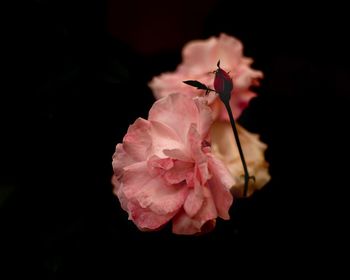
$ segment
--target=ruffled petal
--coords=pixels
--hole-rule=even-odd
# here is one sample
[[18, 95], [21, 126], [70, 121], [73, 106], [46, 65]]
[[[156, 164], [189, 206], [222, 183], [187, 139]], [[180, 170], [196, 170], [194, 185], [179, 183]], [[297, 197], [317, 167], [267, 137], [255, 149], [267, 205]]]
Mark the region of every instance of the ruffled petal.
[[120, 144], [117, 144], [115, 152], [112, 158], [113, 159], [112, 163], [114, 174], [117, 178], [121, 176], [123, 171], [123, 168], [134, 163], [135, 163], [135, 161], [131, 156], [126, 153], [124, 149], [122, 144], [118, 143]]
[[149, 155], [151, 154], [152, 150], [151, 124], [151, 123], [143, 118], [138, 118], [129, 128], [126, 135], [124, 136], [123, 143], [123, 147], [126, 153], [136, 162], [142, 161], [146, 160]]
[[184, 204], [184, 209], [187, 215], [192, 218], [196, 215], [201, 208], [203, 204], [204, 200], [204, 195], [202, 187], [199, 181], [196, 177], [194, 180], [194, 188], [190, 190]]
[[164, 149], [163, 151], [164, 155], [165, 155], [173, 159], [180, 160], [186, 162], [193, 162], [193, 160], [191, 156], [192, 155], [185, 152], [188, 152], [180, 149]]
[[212, 177], [209, 181], [209, 185], [216, 207], [218, 214], [218, 216], [226, 220], [230, 219], [229, 214], [229, 210], [233, 202], [233, 198], [231, 192], [230, 194], [230, 189], [235, 185], [235, 181], [233, 177], [229, 172], [224, 164], [213, 156], [209, 154], [209, 167]]
[[222, 68], [227, 71], [233, 71], [241, 62], [241, 60], [243, 56], [243, 46], [240, 40], [222, 33], [217, 40], [218, 40], [216, 47], [216, 56], [213, 61], [214, 65], [216, 65], [216, 61], [220, 59]]
[[249, 67], [249, 65], [243, 64], [237, 69], [237, 75], [234, 81], [234, 83], [236, 91], [245, 90], [249, 89], [252, 85], [258, 85], [258, 81], [263, 78], [263, 73], [260, 71], [255, 70]]
[[166, 156], [163, 151], [165, 147], [168, 149], [177, 149], [186, 152], [185, 148], [186, 148], [180, 137], [178, 135], [175, 130], [165, 124], [161, 122], [155, 121], [150, 121], [151, 125], [151, 130], [150, 132], [152, 140], [152, 154], [160, 157], [164, 157]]
[[182, 52], [183, 61], [181, 65], [179, 66], [177, 70], [182, 72], [186, 74], [193, 74], [191, 75], [201, 74], [210, 71], [211, 67], [215, 67], [216, 63], [212, 63], [213, 60], [217, 59], [217, 54], [215, 53], [217, 42], [215, 37], [211, 37], [206, 40], [196, 40], [192, 41], [185, 45]]
[[174, 161], [170, 158], [159, 158], [158, 156], [154, 155], [147, 161], [148, 170], [149, 174], [153, 177], [156, 176], [163, 175], [170, 169], [174, 166]]
[[176, 234], [183, 235], [191, 235], [200, 232], [200, 224], [198, 221], [194, 220], [186, 214], [185, 210], [181, 210], [173, 219], [172, 222], [173, 220], [172, 232]]
[[[173, 167], [170, 170], [165, 173], [164, 178], [169, 184], [178, 184], [185, 181], [189, 178], [193, 172], [194, 167], [194, 163], [190, 162], [187, 162], [176, 160], [175, 159]], [[187, 182], [187, 186], [188, 184], [190, 182]]]
[[175, 72], [173, 73], [164, 73], [159, 76], [153, 78], [148, 85], [152, 90], [156, 98], [159, 99], [168, 95], [175, 93], [181, 93], [190, 96], [194, 97], [198, 95], [198, 92], [182, 82], [185, 80], [188, 80], [189, 78], [187, 74], [185, 75], [180, 72]]
[[198, 113], [197, 126], [198, 132], [200, 136], [201, 139], [204, 139], [207, 135], [213, 122], [212, 111], [208, 105], [206, 98], [198, 98], [198, 97], [194, 99], [194, 102], [197, 107]]
[[188, 131], [187, 140], [187, 145], [190, 147], [191, 157], [198, 165], [207, 161], [207, 158], [205, 154], [202, 150], [202, 139], [199, 134], [197, 130], [197, 127], [195, 123], [192, 123]]
[[133, 201], [135, 203], [137, 202], [140, 207], [146, 208], [159, 215], [164, 215], [178, 210], [183, 204], [187, 194], [187, 189], [182, 185], [170, 185], [160, 176], [152, 177], [148, 172], [148, 167], [146, 162], [142, 162], [133, 165], [127, 168], [123, 176], [123, 192], [126, 198]]
[[155, 121], [160, 122], [166, 125], [174, 130], [183, 141], [185, 144], [187, 132], [192, 123], [198, 123], [198, 118], [199, 114], [198, 109], [192, 98], [181, 94], [170, 94], [167, 98], [163, 98], [155, 102], [151, 109], [149, 113], [149, 121]]
[[180, 211], [173, 219], [173, 233], [179, 234], [183, 234], [185, 235], [198, 233], [202, 231], [202, 227], [206, 222], [211, 221], [217, 217], [217, 212], [213, 198], [209, 189], [206, 185], [202, 187], [204, 198], [201, 208], [195, 216], [191, 218], [185, 211]]
[[127, 206], [127, 207], [129, 214], [129, 219], [133, 221], [137, 226], [140, 230], [154, 230], [159, 228], [172, 219], [175, 213], [171, 213], [163, 215], [158, 215], [160, 214], [155, 213], [149, 209], [142, 208], [139, 204], [128, 201]]

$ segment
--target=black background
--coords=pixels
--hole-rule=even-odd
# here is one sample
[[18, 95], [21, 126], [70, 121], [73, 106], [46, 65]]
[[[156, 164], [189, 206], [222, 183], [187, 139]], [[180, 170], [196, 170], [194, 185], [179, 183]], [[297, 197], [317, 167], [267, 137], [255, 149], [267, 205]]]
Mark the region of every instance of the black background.
[[[11, 274], [32, 272], [50, 279], [65, 278], [76, 273], [90, 275], [94, 272], [119, 277], [121, 272], [128, 271], [130, 277], [139, 272], [149, 275], [158, 274], [159, 267], [166, 267], [172, 274], [188, 269], [199, 272], [242, 272], [242, 262], [254, 270], [263, 262], [268, 270], [284, 265], [293, 271], [300, 266], [310, 268], [310, 259], [323, 259], [320, 254], [338, 247], [338, 221], [344, 222], [341, 214], [345, 201], [347, 185], [346, 166], [348, 137], [344, 133], [348, 129], [349, 71], [349, 50], [346, 9], [336, 4], [309, 4], [294, 2], [269, 5], [226, 1], [179, 2], [153, 1], [129, 1], [122, 3], [115, 1], [37, 1], [16, 2], [10, 9], [10, 19], [5, 21], [3, 37], [4, 84], [1, 92], [0, 203], [1, 231], [4, 257], [14, 266], [7, 266]], [[266, 156], [270, 164], [271, 182], [262, 190], [249, 199], [237, 200], [231, 210], [231, 220], [227, 222], [218, 221], [216, 230], [209, 235], [186, 237], [172, 235], [170, 226], [157, 233], [142, 233], [131, 223], [113, 195], [110, 180], [112, 172], [111, 159], [116, 143], [120, 142], [130, 124], [138, 117], [146, 117], [154, 99], [146, 83], [161, 72], [174, 70], [181, 60], [181, 48], [189, 40], [217, 35], [224, 32], [243, 40], [245, 55], [255, 58], [254, 68], [263, 70], [265, 77], [256, 97], [238, 121], [249, 130], [261, 134], [261, 139], [269, 145]], [[290, 262], [286, 259], [294, 254], [298, 256]]]

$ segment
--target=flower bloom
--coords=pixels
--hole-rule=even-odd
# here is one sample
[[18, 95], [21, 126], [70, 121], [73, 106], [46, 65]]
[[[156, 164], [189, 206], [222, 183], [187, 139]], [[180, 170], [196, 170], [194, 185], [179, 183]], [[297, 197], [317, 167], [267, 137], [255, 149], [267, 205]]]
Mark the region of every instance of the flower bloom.
[[221, 161], [212, 154], [208, 139], [210, 128], [213, 122], [212, 113], [206, 102], [203, 98], [194, 98], [180, 94], [172, 94], [155, 102], [150, 111], [148, 120], [139, 118], [129, 128], [121, 144], [117, 145], [113, 160], [113, 166], [114, 174], [112, 180], [114, 187], [114, 192], [119, 198], [122, 208], [129, 213], [129, 218], [142, 230], [155, 230], [172, 220], [172, 231], [177, 234], [193, 234], [201, 232], [209, 226], [213, 227], [216, 218], [229, 219], [228, 211], [233, 201], [230, 189], [235, 184], [235, 180]]
[[[222, 33], [218, 38], [212, 37], [206, 40], [198, 40], [189, 42], [184, 48], [182, 53], [183, 59], [182, 63], [178, 66], [175, 72], [165, 73], [153, 78], [149, 84], [156, 98], [160, 98], [172, 93], [180, 93], [193, 96], [196, 96], [202, 92], [181, 83], [185, 80], [197, 80], [207, 85], [212, 85], [213, 79], [213, 69], [219, 59], [221, 62], [221, 68], [228, 72], [232, 79], [234, 87], [231, 93], [234, 98], [231, 98], [230, 103], [233, 114], [236, 119], [239, 117], [243, 110], [247, 107], [250, 100], [257, 95], [249, 88], [259, 85], [259, 79], [263, 78], [263, 72], [254, 70], [250, 66], [253, 61], [249, 58], [243, 56], [243, 47], [241, 42], [235, 38]], [[213, 111], [215, 120], [229, 120], [224, 106], [220, 101], [215, 94], [209, 94], [208, 101]]]

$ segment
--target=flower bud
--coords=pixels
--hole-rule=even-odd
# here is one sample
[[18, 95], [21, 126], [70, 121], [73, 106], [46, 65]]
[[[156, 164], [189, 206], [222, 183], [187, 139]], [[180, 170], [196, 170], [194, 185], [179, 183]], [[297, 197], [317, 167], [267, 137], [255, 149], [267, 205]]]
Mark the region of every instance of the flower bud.
[[229, 101], [231, 93], [231, 92], [233, 88], [233, 83], [231, 78], [228, 74], [227, 72], [220, 68], [220, 60], [217, 65], [219, 67], [218, 68], [215, 72], [214, 87], [215, 91], [220, 94], [221, 99], [224, 98], [228, 98]]

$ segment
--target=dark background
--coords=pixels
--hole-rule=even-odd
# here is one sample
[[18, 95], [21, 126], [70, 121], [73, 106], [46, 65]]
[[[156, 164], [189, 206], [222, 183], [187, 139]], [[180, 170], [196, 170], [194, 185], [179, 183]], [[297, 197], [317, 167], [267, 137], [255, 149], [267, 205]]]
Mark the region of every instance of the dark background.
[[[11, 274], [32, 272], [50, 279], [65, 278], [74, 274], [111, 274], [114, 278], [127, 271], [131, 277], [140, 272], [151, 276], [163, 267], [173, 274], [188, 269], [198, 272], [244, 272], [242, 263], [254, 270], [263, 263], [268, 271], [285, 265], [290, 273], [300, 267], [310, 268], [310, 260], [324, 259], [321, 254], [341, 247], [338, 221], [344, 223], [342, 207], [346, 204], [347, 175], [346, 166], [348, 137], [344, 133], [348, 128], [350, 86], [348, 28], [346, 9], [338, 4], [307, 4], [290, 1], [274, 5], [210, 0], [187, 3], [183, 0], [174, 2], [158, 1], [32, 1], [14, 4], [9, 10], [10, 19], [5, 21], [3, 37], [4, 82], [0, 97], [1, 134], [0, 161], [0, 207], [2, 251]], [[253, 100], [238, 122], [249, 130], [261, 134], [261, 139], [269, 145], [266, 156], [270, 164], [271, 182], [262, 190], [249, 199], [237, 200], [231, 210], [231, 221], [219, 221], [214, 232], [205, 236], [187, 237], [172, 235], [170, 226], [157, 233], [142, 233], [130, 222], [112, 193], [110, 178], [112, 173], [111, 158], [117, 143], [121, 141], [129, 125], [138, 117], [146, 117], [154, 99], [146, 83], [161, 72], [174, 70], [181, 61], [181, 48], [187, 41], [217, 35], [224, 32], [243, 40], [245, 55], [255, 59], [254, 68], [264, 71], [265, 77], [258, 91], [259, 97]], [[286, 260], [293, 255], [298, 256], [291, 262]]]

